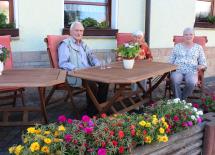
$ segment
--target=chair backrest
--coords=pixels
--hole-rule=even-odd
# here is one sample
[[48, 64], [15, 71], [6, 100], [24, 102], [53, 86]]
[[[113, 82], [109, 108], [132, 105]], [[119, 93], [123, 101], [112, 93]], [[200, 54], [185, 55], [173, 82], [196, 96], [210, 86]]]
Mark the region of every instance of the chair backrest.
[[[207, 36], [195, 36], [193, 41], [195, 42], [193, 43], [196, 43], [200, 45], [205, 49], [205, 46], [208, 41], [207, 38]], [[173, 39], [174, 44], [180, 43], [183, 42], [183, 36], [174, 36]]]
[[47, 35], [47, 38], [44, 39], [45, 43], [46, 41], [47, 46], [47, 50], [49, 57], [50, 63], [53, 68], [59, 68], [58, 63], [58, 46], [60, 42], [69, 37], [69, 35]]
[[124, 43], [131, 42], [133, 40], [132, 33], [117, 33], [116, 38], [117, 42], [117, 46], [122, 45]]
[[10, 43], [11, 39], [10, 35], [5, 35], [7, 36], [0, 36], [0, 44], [4, 46], [8, 49], [10, 53], [9, 54], [9, 59], [8, 57], [4, 65], [4, 69], [12, 69], [13, 65], [12, 55], [11, 51], [11, 47]]

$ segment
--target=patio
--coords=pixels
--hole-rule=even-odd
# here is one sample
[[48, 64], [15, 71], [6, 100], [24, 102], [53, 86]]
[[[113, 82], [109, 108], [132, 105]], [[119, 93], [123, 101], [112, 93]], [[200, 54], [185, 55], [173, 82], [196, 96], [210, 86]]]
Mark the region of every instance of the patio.
[[[25, 131], [26, 127], [0, 127], [0, 155], [2, 154], [3, 155], [8, 154], [8, 147], [12, 146], [15, 143], [20, 143], [21, 141], [21, 134]], [[56, 121], [57, 117], [62, 114], [66, 115], [68, 117], [74, 118], [74, 112], [71, 108], [70, 104], [66, 103], [64, 105], [63, 101], [58, 104], [54, 106], [47, 107], [48, 119], [52, 122]], [[27, 88], [25, 97], [26, 103], [26, 104], [34, 106], [39, 104], [39, 96], [35, 95], [37, 90], [38, 89]], [[83, 94], [75, 97], [74, 100], [76, 104], [78, 103], [79, 110], [83, 112], [86, 106], [85, 95], [86, 94]], [[206, 89], [207, 90], [211, 92], [214, 92], [215, 88], [215, 77], [210, 77], [205, 79]], [[157, 88], [153, 94], [153, 100], [158, 100], [162, 98], [164, 93], [164, 89], [163, 91], [164, 86], [162, 85], [158, 88]], [[61, 92], [58, 91], [54, 97], [55, 98], [65, 95]], [[37, 118], [39, 117], [36, 114], [32, 115], [32, 119]], [[111, 88], [110, 90], [110, 94], [113, 93]], [[19, 104], [21, 104], [19, 100]]]

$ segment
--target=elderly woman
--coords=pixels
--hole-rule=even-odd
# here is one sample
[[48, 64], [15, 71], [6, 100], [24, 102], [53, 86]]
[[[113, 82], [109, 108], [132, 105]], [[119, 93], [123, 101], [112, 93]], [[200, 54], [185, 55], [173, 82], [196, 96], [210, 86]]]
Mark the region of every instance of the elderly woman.
[[139, 60], [147, 59], [151, 61], [152, 61], [153, 58], [150, 50], [146, 42], [145, 41], [144, 35], [142, 31], [137, 31], [132, 34], [133, 36], [133, 42], [136, 42], [140, 44], [140, 50], [139, 55], [135, 58]]
[[[170, 77], [173, 89], [174, 95], [177, 98], [179, 98], [186, 101], [187, 97], [191, 95], [198, 81], [198, 70], [202, 69], [207, 67], [205, 55], [202, 47], [199, 45], [193, 42], [194, 36], [194, 30], [191, 28], [185, 28], [183, 32], [183, 36], [184, 40], [183, 43], [180, 43], [176, 44], [172, 51], [172, 54], [170, 58], [170, 63], [174, 64], [178, 66], [176, 71], [172, 73]], [[185, 81], [185, 86], [182, 91], [180, 86], [183, 80]]]

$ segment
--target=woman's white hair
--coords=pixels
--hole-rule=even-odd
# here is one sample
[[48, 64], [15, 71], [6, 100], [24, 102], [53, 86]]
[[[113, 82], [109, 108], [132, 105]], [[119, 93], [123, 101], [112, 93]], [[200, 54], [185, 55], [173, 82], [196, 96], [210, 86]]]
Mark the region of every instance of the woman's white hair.
[[144, 36], [144, 33], [141, 31], [139, 30], [134, 32], [131, 34], [134, 36]]
[[82, 23], [78, 21], [76, 21], [72, 23], [70, 27], [70, 31], [71, 30], [77, 25], [82, 25], [80, 26], [84, 27]]
[[194, 34], [194, 29], [190, 27], [188, 27], [184, 29], [183, 34], [183, 35], [187, 33], [192, 33], [194, 36], [195, 32]]

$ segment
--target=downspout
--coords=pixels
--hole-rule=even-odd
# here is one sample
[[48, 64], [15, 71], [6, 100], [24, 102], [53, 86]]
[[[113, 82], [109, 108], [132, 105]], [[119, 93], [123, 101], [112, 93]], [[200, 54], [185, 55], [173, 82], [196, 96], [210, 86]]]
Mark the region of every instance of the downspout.
[[146, 0], [146, 7], [145, 11], [146, 9], [145, 16], [145, 40], [148, 44], [150, 47], [150, 21], [151, 7], [151, 0]]

